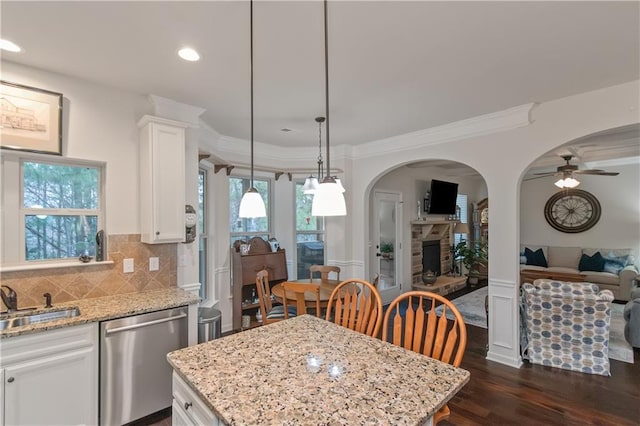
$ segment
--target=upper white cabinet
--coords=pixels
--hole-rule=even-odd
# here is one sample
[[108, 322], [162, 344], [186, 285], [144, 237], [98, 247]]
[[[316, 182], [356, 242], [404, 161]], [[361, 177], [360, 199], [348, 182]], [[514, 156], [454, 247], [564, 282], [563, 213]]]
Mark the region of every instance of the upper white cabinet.
[[0, 377], [2, 381], [0, 388], [1, 404], [0, 423], [8, 425], [96, 425], [98, 421], [98, 323], [87, 324], [7, 339], [2, 341], [2, 357], [0, 361]]
[[140, 130], [140, 202], [141, 240], [145, 243], [160, 243], [183, 242], [185, 238], [185, 129], [189, 124], [181, 122], [145, 115], [138, 123]]

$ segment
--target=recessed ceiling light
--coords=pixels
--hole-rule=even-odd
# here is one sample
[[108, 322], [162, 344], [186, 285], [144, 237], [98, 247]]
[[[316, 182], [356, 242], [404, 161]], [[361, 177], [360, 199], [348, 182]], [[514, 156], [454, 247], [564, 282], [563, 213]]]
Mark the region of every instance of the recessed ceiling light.
[[178, 53], [181, 58], [188, 61], [198, 61], [200, 58], [198, 52], [191, 48], [187, 47], [186, 47], [179, 50]]
[[12, 52], [19, 52], [22, 50], [19, 46], [12, 42], [8, 40], [2, 39], [0, 39], [0, 49]]

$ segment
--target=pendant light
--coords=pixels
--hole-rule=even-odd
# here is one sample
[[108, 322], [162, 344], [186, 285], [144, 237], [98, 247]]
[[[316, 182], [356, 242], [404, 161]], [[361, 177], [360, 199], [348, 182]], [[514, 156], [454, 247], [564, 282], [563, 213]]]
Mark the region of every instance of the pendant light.
[[302, 189], [304, 194], [313, 195], [316, 191], [318, 189], [319, 183], [323, 178], [324, 170], [322, 154], [321, 137], [321, 130], [322, 124], [325, 120], [325, 117], [316, 117], [315, 120], [318, 124], [319, 130], [319, 153], [317, 162], [318, 166], [318, 178], [314, 177], [312, 173], [307, 179], [306, 179]]
[[250, 187], [242, 197], [239, 209], [239, 218], [249, 218], [266, 217], [266, 211], [263, 199], [254, 186], [254, 110], [253, 65], [253, 0], [250, 0], [250, 76], [251, 86], [250, 94], [251, 116], [251, 158], [250, 181]]
[[312, 205], [312, 216], [346, 216], [346, 206], [343, 193], [344, 188], [336, 183], [336, 179], [331, 175], [330, 160], [330, 138], [329, 93], [328, 62], [328, 29], [327, 6], [327, 0], [324, 0], [324, 25], [325, 81], [325, 106], [326, 128], [326, 145], [327, 173], [319, 185], [315, 193]]

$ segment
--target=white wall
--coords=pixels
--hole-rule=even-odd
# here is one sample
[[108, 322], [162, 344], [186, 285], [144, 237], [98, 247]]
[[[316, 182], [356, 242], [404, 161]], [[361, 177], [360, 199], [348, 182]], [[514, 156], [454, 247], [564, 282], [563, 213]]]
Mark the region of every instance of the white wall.
[[137, 122], [143, 115], [151, 113], [152, 107], [146, 97], [69, 77], [2, 61], [2, 80], [56, 92], [63, 93], [63, 156], [100, 161], [105, 161], [107, 165], [106, 181], [107, 229], [109, 234], [134, 234], [140, 232], [138, 199], [138, 133]]
[[576, 188], [591, 192], [599, 201], [602, 208], [601, 218], [594, 227], [584, 232], [573, 234], [563, 233], [552, 228], [544, 218], [544, 208], [546, 201], [559, 189], [552, 184], [556, 179], [551, 177], [522, 182], [520, 204], [520, 239], [523, 244], [599, 248], [631, 248], [638, 255], [640, 250], [640, 166], [636, 157], [635, 164], [619, 166], [607, 166], [605, 170], [621, 173], [616, 177], [585, 175], [579, 175], [578, 180], [582, 183]]

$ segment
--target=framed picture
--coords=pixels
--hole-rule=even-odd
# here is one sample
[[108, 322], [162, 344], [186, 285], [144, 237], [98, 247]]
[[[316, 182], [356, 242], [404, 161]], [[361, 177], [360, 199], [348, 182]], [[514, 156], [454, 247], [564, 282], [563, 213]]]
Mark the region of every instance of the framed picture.
[[424, 198], [423, 201], [423, 211], [424, 213], [428, 213], [429, 209], [429, 198]]
[[36, 88], [21, 85], [0, 80], [1, 121], [2, 133], [1, 148], [57, 155], [62, 155], [62, 94]]

